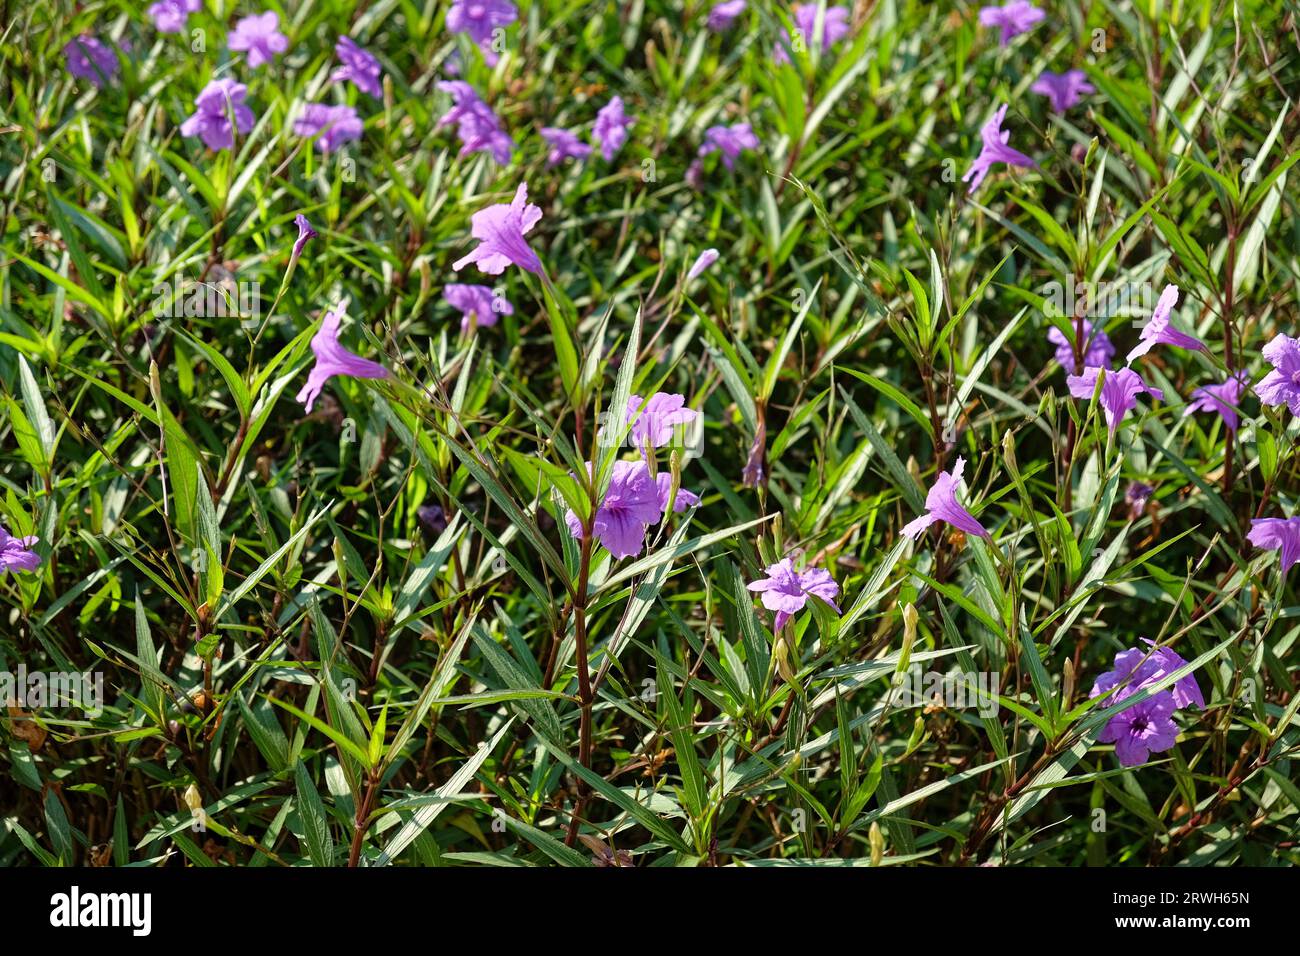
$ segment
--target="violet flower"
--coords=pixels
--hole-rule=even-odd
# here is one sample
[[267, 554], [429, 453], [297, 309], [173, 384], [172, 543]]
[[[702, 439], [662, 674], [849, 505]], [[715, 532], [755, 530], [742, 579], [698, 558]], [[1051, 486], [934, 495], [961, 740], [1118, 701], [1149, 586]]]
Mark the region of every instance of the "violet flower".
[[514, 313], [513, 306], [503, 297], [498, 297], [490, 286], [452, 283], [445, 286], [443, 292], [444, 299], [461, 313], [461, 331], [469, 331], [471, 319], [476, 327], [490, 327], [496, 325], [501, 314], [510, 315]]
[[1072, 397], [1091, 400], [1096, 388], [1098, 376], [1104, 373], [1104, 379], [1099, 399], [1104, 411], [1109, 430], [1112, 436], [1127, 413], [1135, 407], [1138, 394], [1145, 393], [1158, 400], [1163, 400], [1163, 393], [1160, 389], [1147, 386], [1137, 372], [1127, 366], [1115, 372], [1098, 368], [1086, 368], [1082, 374], [1066, 376]]
[[552, 127], [543, 127], [539, 132], [550, 147], [547, 158], [547, 166], [555, 167], [567, 159], [586, 160], [592, 151], [592, 146], [583, 142], [573, 133], [565, 129]]
[[643, 401], [639, 395], [630, 395], [626, 410], [626, 422], [631, 426], [630, 437], [635, 445], [643, 450], [665, 446], [672, 442], [676, 427], [692, 423], [697, 417], [697, 412], [685, 406], [684, 395], [658, 392]]
[[440, 534], [445, 530], [447, 525], [446, 516], [441, 506], [434, 504], [429, 505], [422, 505], [417, 508], [417, 518], [435, 534]]
[[[643, 546], [647, 527], [659, 522], [663, 515], [664, 506], [661, 502], [657, 481], [652, 477], [643, 461], [632, 462], [619, 460], [612, 463], [609, 484], [604, 498], [595, 511], [592, 528], [594, 535], [615, 559], [640, 555]], [[582, 539], [582, 522], [570, 508], [565, 515], [566, 524], [575, 539]]]
[[511, 138], [505, 131], [498, 116], [478, 95], [468, 83], [454, 80], [438, 82], [438, 88], [452, 95], [454, 106], [438, 120], [438, 127], [455, 124], [462, 144], [459, 155], [464, 156], [477, 151], [487, 152], [501, 165], [509, 164], [515, 145]]
[[42, 564], [42, 558], [32, 549], [40, 540], [37, 536], [14, 537], [2, 526], [0, 526], [0, 574], [16, 571], [34, 571]]
[[[1164, 646], [1157, 647], [1154, 641], [1142, 638], [1151, 651], [1136, 648], [1119, 652], [1114, 659], [1114, 668], [1100, 675], [1089, 694], [1090, 698], [1098, 697], [1114, 688], [1119, 688], [1107, 699], [1110, 705], [1126, 698], [1142, 688], [1155, 684], [1189, 663], [1171, 648]], [[1180, 708], [1193, 705], [1205, 709], [1205, 700], [1193, 674], [1187, 674], [1164, 692], [1170, 692], [1176, 706]]]
[[[830, 6], [825, 9], [820, 35], [820, 45], [822, 54], [830, 52], [834, 45], [849, 33], [849, 8], [842, 6]], [[794, 26], [802, 49], [812, 48], [816, 41], [819, 4], [814, 2], [795, 6], [793, 13]], [[790, 62], [786, 46], [795, 46], [788, 32], [782, 30], [785, 43], [778, 43], [773, 55], [774, 60], [778, 65]]]
[[1253, 519], [1247, 537], [1248, 541], [1260, 549], [1280, 551], [1281, 572], [1284, 577], [1290, 568], [1300, 561], [1300, 515], [1286, 519], [1278, 518]]
[[465, 32], [480, 49], [488, 66], [495, 66], [499, 58], [492, 45], [494, 31], [513, 23], [518, 17], [517, 7], [509, 0], [455, 0], [446, 17], [446, 27], [452, 32]]
[[1087, 80], [1084, 71], [1077, 69], [1071, 69], [1062, 74], [1044, 70], [1030, 88], [1031, 91], [1048, 97], [1052, 108], [1055, 112], [1064, 113], [1077, 104], [1084, 94], [1091, 94], [1097, 91]]
[[82, 34], [65, 45], [62, 51], [67, 60], [68, 71], [74, 77], [88, 81], [97, 88], [101, 89], [115, 80], [121, 66], [112, 46], [89, 34]]
[[1125, 500], [1128, 506], [1128, 520], [1135, 520], [1145, 512], [1148, 503], [1154, 492], [1154, 487], [1141, 482], [1132, 481], [1126, 489]]
[[730, 127], [715, 125], [706, 130], [704, 141], [698, 151], [698, 157], [702, 159], [715, 152], [721, 152], [723, 165], [729, 170], [734, 170], [735, 161], [745, 149], [758, 149], [760, 144], [749, 123], [739, 123]]
[[335, 54], [344, 65], [336, 68], [331, 75], [331, 79], [336, 82], [351, 81], [358, 89], [374, 98], [382, 98], [381, 66], [377, 58], [359, 45], [349, 37], [340, 35], [336, 43]]
[[968, 193], [973, 193], [980, 185], [994, 164], [1000, 162], [1012, 166], [1030, 168], [1037, 165], [1033, 159], [1006, 145], [1009, 139], [1010, 131], [1003, 131], [1001, 127], [1008, 105], [1003, 103], [981, 129], [982, 148], [980, 153], [963, 176], [961, 180], [970, 182]]
[[775, 612], [773, 631], [778, 633], [790, 618], [804, 608], [810, 595], [819, 598], [838, 614], [840, 613], [835, 601], [839, 593], [839, 587], [827, 570], [820, 568], [809, 568], [803, 571], [796, 570], [792, 556], [788, 556], [764, 569], [767, 577], [750, 583], [746, 587], [752, 592], [761, 593], [764, 607]]
[[1005, 46], [1016, 36], [1027, 32], [1044, 19], [1046, 14], [1027, 0], [1011, 0], [1002, 6], [987, 6], [980, 9], [979, 16], [980, 25], [986, 27], [996, 27], [1000, 29], [1000, 45]]
[[343, 347], [339, 341], [342, 312], [326, 312], [321, 328], [311, 340], [311, 347], [316, 360], [305, 384], [296, 397], [309, 414], [325, 383], [335, 375], [345, 375], [353, 377], [375, 379], [389, 377], [389, 372], [383, 365], [360, 357]]
[[1114, 743], [1116, 755], [1124, 768], [1146, 763], [1150, 754], [1169, 750], [1176, 744], [1178, 729], [1172, 718], [1176, 708], [1172, 695], [1163, 691], [1137, 703], [1112, 716], [1096, 739], [1101, 743]]
[[306, 216], [300, 213], [295, 216], [294, 222], [298, 229], [298, 236], [293, 245], [290, 263], [296, 262], [300, 257], [304, 248], [309, 240], [319, 235], [312, 226]]
[[268, 11], [262, 14], [245, 17], [237, 22], [234, 31], [229, 35], [227, 43], [229, 50], [236, 52], [246, 51], [248, 68], [255, 69], [270, 61], [277, 55], [286, 51], [288, 47], [288, 38], [278, 30], [279, 16], [275, 11]]
[[1197, 411], [1218, 412], [1228, 430], [1235, 434], [1239, 423], [1239, 418], [1236, 410], [1248, 382], [1248, 374], [1244, 371], [1238, 371], [1222, 383], [1199, 387], [1193, 391], [1191, 400], [1184, 412], [1185, 417]]
[[147, 12], [158, 32], [166, 34], [175, 34], [184, 32], [189, 14], [201, 10], [202, 0], [160, 0], [148, 7]]
[[1193, 336], [1181, 332], [1173, 328], [1170, 322], [1171, 311], [1178, 301], [1179, 291], [1177, 286], [1169, 284], [1163, 290], [1151, 317], [1141, 330], [1139, 343], [1128, 354], [1126, 361], [1131, 364], [1134, 359], [1148, 353], [1156, 344], [1166, 344], [1189, 350], [1204, 349], [1204, 343]]
[[[1094, 327], [1090, 321], [1083, 319], [1082, 324], [1084, 342], [1082, 367], [1099, 367], [1109, 369], [1116, 349], [1101, 326]], [[1055, 348], [1054, 356], [1057, 362], [1068, 371], [1075, 369], [1074, 349], [1072, 339], [1067, 337], [1058, 327], [1052, 326], [1047, 333], [1047, 339]], [[1070, 322], [1072, 334], [1075, 330], [1074, 322]]]
[[346, 143], [359, 140], [362, 136], [364, 124], [354, 107], [346, 105], [331, 105], [319, 103], [307, 104], [304, 111], [295, 121], [293, 128], [294, 134], [306, 137], [316, 136], [315, 149], [325, 153], [334, 151]]
[[521, 182], [512, 201], [508, 204], [496, 204], [472, 214], [472, 237], [479, 240], [479, 245], [467, 255], [452, 264], [453, 271], [460, 271], [466, 264], [475, 263], [484, 274], [500, 275], [511, 263], [536, 275], [543, 275], [542, 263], [524, 237], [543, 216], [540, 208], [527, 202], [527, 185]]
[[687, 281], [692, 280], [698, 277], [718, 260], [719, 254], [717, 250], [713, 248], [709, 248], [700, 253], [687, 273]]
[[978, 535], [991, 540], [990, 534], [956, 498], [965, 464], [965, 458], [958, 457], [951, 472], [940, 472], [928, 493], [925, 504], [926, 512], [903, 527], [901, 534], [915, 541], [931, 524], [942, 521], [966, 533]]
[[254, 125], [254, 117], [250, 107], [245, 104], [246, 86], [228, 78], [210, 81], [195, 100], [197, 111], [183, 122], [180, 128], [182, 135], [188, 137], [199, 136], [211, 150], [233, 149], [235, 132], [248, 133]]
[[[659, 471], [655, 477], [659, 506], [662, 517], [666, 517], [671, 493], [672, 476], [669, 472]], [[672, 502], [674, 513], [682, 513], [689, 507], [697, 507], [701, 500], [697, 494], [680, 486], [675, 497]]]
[[606, 162], [612, 162], [627, 140], [627, 129], [635, 124], [635, 117], [625, 115], [623, 99], [615, 94], [606, 105], [599, 110], [593, 128], [593, 137], [600, 146], [602, 156]]
[[[1204, 709], [1205, 700], [1193, 674], [1186, 674], [1172, 686], [1114, 714], [1097, 738], [1099, 742], [1112, 743], [1122, 766], [1133, 766], [1146, 762], [1150, 753], [1168, 750], [1175, 745], [1178, 730], [1171, 717], [1178, 708], [1193, 706]], [[1169, 647], [1157, 647], [1152, 641], [1144, 639], [1151, 651], [1136, 648], [1120, 652], [1114, 659], [1114, 669], [1100, 675], [1089, 694], [1091, 699], [1113, 691], [1105, 703], [1109, 705], [1122, 701], [1142, 689], [1160, 682], [1189, 663]]]
[[722, 32], [730, 28], [738, 17], [743, 14], [746, 8], [746, 0], [725, 0], [725, 2], [718, 3], [713, 6], [708, 15], [707, 22], [708, 29], [714, 32]]
[[1262, 404], [1270, 406], [1287, 405], [1293, 415], [1300, 415], [1300, 338], [1295, 338], [1279, 333], [1262, 350], [1263, 357], [1275, 367], [1254, 388]]

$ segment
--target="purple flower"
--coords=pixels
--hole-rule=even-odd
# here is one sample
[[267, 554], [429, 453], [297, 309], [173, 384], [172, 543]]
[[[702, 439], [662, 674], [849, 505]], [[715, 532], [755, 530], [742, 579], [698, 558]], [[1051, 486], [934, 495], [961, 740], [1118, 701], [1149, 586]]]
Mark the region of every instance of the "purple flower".
[[712, 247], [701, 252], [691, 267], [687, 274], [687, 280], [694, 280], [716, 262], [719, 257], [718, 251]]
[[778, 633], [790, 618], [804, 608], [810, 595], [821, 599], [839, 614], [835, 600], [839, 592], [839, 587], [827, 570], [820, 568], [810, 568], [801, 572], [796, 570], [792, 557], [788, 556], [765, 568], [766, 578], [757, 580], [747, 585], [748, 590], [762, 594], [762, 604], [768, 609], [776, 612], [773, 630]]
[[464, 156], [476, 151], [489, 152], [500, 165], [509, 164], [515, 144], [504, 129], [499, 119], [489, 106], [482, 100], [469, 84], [463, 81], [439, 81], [438, 88], [452, 95], [454, 106], [438, 120], [438, 127], [455, 124], [462, 146], [459, 155]]
[[[1083, 367], [1093, 367], [1110, 368], [1116, 350], [1104, 330], [1099, 327], [1095, 328], [1089, 320], [1083, 319], [1082, 325], [1084, 340]], [[1048, 330], [1047, 336], [1048, 342], [1055, 346], [1055, 359], [1064, 369], [1073, 370], [1075, 366], [1073, 342], [1055, 325]], [[1071, 330], [1076, 328], [1071, 321]]]
[[305, 405], [306, 412], [310, 412], [325, 383], [334, 375], [346, 375], [359, 378], [386, 378], [389, 374], [387, 369], [379, 363], [359, 357], [339, 344], [339, 337], [342, 313], [326, 312], [321, 328], [310, 342], [316, 361], [309, 375], [306, 383], [297, 395], [296, 400]]
[[1006, 145], [1009, 139], [1010, 131], [1002, 131], [1001, 127], [1008, 105], [1002, 104], [993, 116], [981, 129], [982, 148], [980, 154], [972, 164], [962, 179], [970, 182], [969, 193], [973, 193], [979, 186], [993, 165], [999, 162], [1014, 166], [1029, 168], [1038, 165], [1031, 158]]
[[1159, 389], [1147, 386], [1136, 372], [1127, 366], [1115, 372], [1098, 368], [1085, 368], [1083, 374], [1067, 376], [1067, 383], [1073, 397], [1090, 400], [1096, 389], [1098, 375], [1105, 374], [1099, 401], [1103, 408], [1110, 432], [1112, 436], [1126, 414], [1135, 407], [1137, 394], [1144, 393], [1163, 401], [1163, 392]]
[[153, 22], [155, 27], [160, 33], [171, 34], [180, 33], [185, 30], [189, 14], [201, 10], [201, 0], [160, 0], [148, 7], [147, 11]]
[[730, 28], [734, 22], [746, 9], [746, 0], [725, 0], [725, 2], [718, 3], [709, 12], [707, 22], [708, 29], [714, 32], [722, 32]]
[[[656, 488], [658, 496], [659, 507], [663, 517], [666, 517], [671, 493], [672, 476], [667, 472], [660, 471], [656, 475]], [[673, 512], [678, 513], [685, 511], [687, 507], [696, 507], [701, 501], [697, 494], [679, 486], [673, 505]]]
[[474, 238], [479, 240], [479, 245], [467, 255], [453, 263], [453, 271], [459, 271], [468, 263], [475, 263], [482, 273], [499, 276], [511, 263], [537, 275], [543, 274], [541, 261], [530, 247], [524, 237], [543, 216], [540, 208], [527, 202], [527, 185], [521, 182], [512, 201], [508, 204], [495, 204], [473, 214], [471, 233]]
[[32, 548], [39, 540], [37, 536], [14, 537], [0, 525], [0, 574], [12, 571], [35, 571], [42, 562], [40, 557]]
[[[661, 521], [666, 503], [662, 503], [657, 481], [651, 477], [644, 461], [631, 462], [619, 460], [613, 463], [607, 491], [594, 516], [592, 530], [596, 537], [607, 549], [614, 559], [639, 555], [643, 547], [646, 528]], [[582, 539], [582, 523], [574, 511], [570, 510], [565, 513], [565, 522], [574, 538]]]
[[417, 516], [434, 534], [439, 534], [446, 529], [446, 517], [443, 510], [439, 505], [422, 505], [417, 508]]
[[235, 29], [228, 37], [228, 48], [233, 52], [247, 51], [247, 66], [254, 69], [265, 63], [270, 62], [277, 54], [285, 52], [288, 47], [288, 38], [278, 30], [279, 17], [275, 11], [268, 11], [262, 14], [245, 17], [237, 22]]
[[358, 89], [374, 98], [382, 98], [381, 69], [378, 59], [356, 43], [349, 37], [340, 35], [336, 43], [335, 54], [342, 61], [343, 65], [332, 72], [331, 79], [336, 82], [351, 81]]
[[758, 149], [760, 144], [749, 123], [740, 123], [730, 127], [715, 125], [706, 130], [705, 139], [698, 151], [698, 155], [701, 159], [715, 152], [722, 152], [722, 162], [728, 170], [733, 170], [735, 161], [744, 149]]
[[1179, 291], [1177, 286], [1170, 284], [1165, 287], [1161, 294], [1151, 317], [1141, 330], [1139, 343], [1128, 353], [1127, 362], [1131, 364], [1134, 359], [1145, 354], [1157, 344], [1166, 344], [1189, 350], [1204, 349], [1204, 345], [1199, 339], [1176, 330], [1170, 325], [1170, 314], [1178, 299]]
[[553, 167], [568, 159], [585, 160], [590, 154], [593, 148], [588, 144], [583, 142], [573, 133], [562, 128], [544, 127], [540, 131], [543, 138], [548, 144], [550, 148], [547, 159], [547, 165]]
[[1263, 357], [1275, 367], [1254, 387], [1263, 405], [1271, 406], [1286, 404], [1294, 415], [1300, 415], [1300, 338], [1295, 338], [1279, 333], [1262, 350]]
[[298, 229], [298, 236], [293, 245], [291, 256], [291, 264], [299, 259], [305, 246], [309, 240], [318, 236], [306, 216], [300, 213], [295, 216], [294, 222]]
[[593, 128], [593, 136], [600, 146], [602, 155], [606, 162], [612, 161], [625, 143], [627, 138], [627, 128], [635, 124], [635, 118], [625, 115], [623, 99], [616, 95], [598, 112]]
[[115, 79], [120, 68], [117, 56], [112, 47], [89, 34], [82, 34], [65, 45], [63, 49], [69, 73], [75, 77], [87, 80], [97, 88], [102, 88]]
[[1046, 17], [1045, 13], [1026, 0], [1011, 0], [1003, 6], [987, 6], [980, 9], [979, 16], [980, 25], [986, 27], [999, 27], [1001, 32], [1000, 45], [1006, 46], [1012, 38], [1026, 32]]
[[1235, 433], [1239, 422], [1236, 406], [1240, 404], [1241, 397], [1248, 382], [1248, 374], [1243, 371], [1238, 371], [1223, 383], [1199, 387], [1193, 391], [1191, 400], [1184, 412], [1184, 417], [1196, 411], [1219, 412], [1228, 430]]
[[496, 325], [500, 314], [511, 315], [514, 311], [513, 306], [503, 297], [498, 297], [489, 286], [466, 284], [447, 284], [444, 288], [444, 299], [462, 313], [461, 324], [462, 331], [468, 331], [472, 319], [476, 327], [488, 327]]
[[196, 99], [197, 111], [180, 126], [182, 135], [188, 137], [199, 136], [209, 148], [216, 150], [233, 148], [235, 131], [243, 134], [252, 129], [254, 118], [252, 111], [245, 103], [246, 86], [228, 78], [209, 82]]
[[465, 32], [478, 45], [488, 66], [495, 66], [498, 61], [497, 53], [492, 49], [493, 32], [515, 21], [518, 16], [516, 5], [508, 0], [455, 0], [446, 17], [446, 27], [452, 32]]
[[355, 108], [347, 105], [333, 105], [314, 103], [308, 105], [295, 122], [293, 129], [295, 134], [306, 137], [316, 136], [315, 148], [326, 153], [334, 151], [346, 143], [359, 140], [362, 135], [364, 125]]
[[1127, 708], [1112, 716], [1096, 739], [1101, 743], [1114, 743], [1116, 755], [1122, 766], [1131, 767], [1145, 763], [1150, 753], [1170, 750], [1176, 743], [1178, 728], [1171, 718], [1176, 709], [1173, 696], [1166, 691], [1154, 695]]
[[[785, 46], [790, 45], [799, 51], [814, 44], [817, 34], [817, 22], [819, 11], [819, 3], [798, 4], [794, 9], [793, 18], [798, 39], [797, 47], [786, 30], [782, 32], [785, 42], [777, 45], [773, 58], [776, 63], [781, 64], [790, 62]], [[849, 9], [842, 6], [830, 6], [825, 10], [821, 32], [821, 52], [828, 53], [849, 31]]]
[[630, 436], [636, 446], [642, 449], [662, 447], [672, 442], [675, 428], [693, 422], [697, 416], [697, 412], [685, 406], [685, 397], [679, 394], [657, 392], [644, 401], [639, 395], [630, 395], [626, 410], [626, 422], [631, 425]]
[[1031, 91], [1049, 97], [1053, 111], [1064, 113], [1077, 104], [1084, 94], [1096, 93], [1095, 89], [1088, 81], [1084, 72], [1078, 69], [1071, 69], [1062, 74], [1058, 74], [1045, 70], [1030, 88]]
[[[1107, 700], [1111, 705], [1130, 696], [1142, 688], [1154, 685], [1189, 663], [1170, 648], [1163, 646], [1157, 647], [1153, 641], [1143, 638], [1144, 643], [1150, 646], [1150, 651], [1137, 648], [1120, 652], [1114, 657], [1114, 669], [1099, 675], [1089, 695], [1092, 699], [1115, 688], [1119, 688]], [[1195, 705], [1203, 710], [1206, 703], [1193, 674], [1187, 674], [1176, 682], [1172, 688], [1160, 693], [1170, 693], [1175, 706], [1179, 708]]]
[[1129, 484], [1125, 494], [1125, 500], [1129, 508], [1128, 514], [1129, 520], [1135, 520], [1143, 514], [1154, 491], [1153, 487], [1141, 482], [1134, 481]]
[[1300, 515], [1287, 519], [1275, 518], [1253, 519], [1251, 528], [1246, 538], [1258, 548], [1280, 551], [1281, 572], [1284, 576], [1291, 567], [1300, 561]]
[[956, 498], [965, 464], [964, 458], [958, 457], [951, 472], [940, 472], [928, 493], [925, 504], [926, 512], [906, 525], [901, 533], [914, 541], [931, 525], [939, 521], [943, 521], [964, 532], [981, 536], [987, 539], [991, 537], [988, 532]]

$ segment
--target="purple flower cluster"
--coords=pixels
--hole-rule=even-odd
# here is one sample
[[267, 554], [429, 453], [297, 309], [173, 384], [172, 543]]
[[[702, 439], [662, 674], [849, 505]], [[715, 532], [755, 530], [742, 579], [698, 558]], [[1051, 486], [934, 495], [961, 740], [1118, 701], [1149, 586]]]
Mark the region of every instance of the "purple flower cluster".
[[[1172, 718], [1177, 709], [1193, 706], [1204, 709], [1205, 701], [1195, 678], [1187, 673], [1171, 687], [1160, 691], [1114, 714], [1097, 738], [1099, 742], [1113, 743], [1121, 765], [1129, 767], [1145, 763], [1150, 754], [1169, 750], [1176, 742], [1178, 729]], [[1099, 676], [1090, 692], [1090, 699], [1111, 692], [1104, 702], [1107, 707], [1126, 699], [1144, 688], [1157, 684], [1188, 663], [1169, 647], [1156, 647], [1152, 641], [1144, 640], [1151, 650], [1137, 648], [1120, 652], [1114, 659], [1114, 669]]]
[[483, 101], [469, 84], [463, 81], [438, 81], [438, 88], [450, 94], [453, 100], [453, 107], [438, 120], [438, 127], [456, 124], [458, 136], [462, 145], [458, 155], [464, 156], [477, 151], [488, 152], [497, 163], [504, 165], [509, 163], [515, 147], [514, 141], [505, 131], [500, 120], [492, 109]]
[[[672, 477], [666, 471], [652, 475], [645, 460], [630, 461], [618, 460], [612, 464], [608, 487], [603, 499], [596, 508], [592, 521], [592, 533], [614, 558], [634, 557], [642, 553], [647, 529], [667, 517], [672, 491]], [[699, 504], [699, 496], [679, 486], [671, 508], [676, 514]], [[574, 538], [581, 540], [583, 536], [583, 524], [577, 514], [570, 509], [564, 516], [566, 525]]]
[[315, 148], [326, 153], [334, 151], [345, 143], [360, 140], [364, 125], [355, 108], [347, 105], [331, 105], [314, 103], [308, 105], [294, 123], [294, 134], [306, 137], [316, 137]]
[[446, 26], [449, 31], [466, 33], [479, 48], [488, 66], [495, 66], [499, 58], [493, 46], [495, 32], [514, 22], [518, 17], [517, 7], [509, 0], [455, 0], [446, 17]]
[[148, 7], [147, 12], [159, 33], [174, 34], [185, 32], [189, 14], [200, 11], [202, 5], [202, 0], [160, 0]]
[[622, 98], [616, 95], [603, 107], [598, 111], [593, 128], [593, 138], [600, 147], [602, 156], [606, 162], [612, 162], [627, 141], [627, 129], [634, 124], [636, 118], [626, 115]]
[[735, 162], [743, 151], [758, 149], [760, 144], [749, 123], [743, 122], [729, 127], [721, 125], [710, 126], [706, 131], [704, 141], [699, 148], [698, 157], [702, 159], [716, 152], [721, 153], [724, 166], [729, 170], [734, 170]]
[[837, 43], [849, 33], [849, 8], [842, 6], [828, 6], [822, 17], [819, 3], [798, 4], [794, 9], [793, 16], [796, 37], [791, 37], [788, 31], [783, 31], [783, 42], [777, 44], [773, 57], [776, 64], [790, 63], [787, 47], [799, 52], [814, 46], [820, 41], [820, 49], [823, 54], [830, 52]]
[[69, 72], [75, 77], [87, 80], [97, 88], [102, 88], [116, 78], [120, 68], [118, 58], [112, 47], [90, 34], [82, 34], [65, 45], [62, 52], [66, 58]]
[[343, 65], [332, 72], [331, 79], [336, 82], [350, 81], [361, 91], [374, 98], [382, 98], [382, 72], [378, 59], [347, 36], [339, 36], [335, 49], [336, 55]]

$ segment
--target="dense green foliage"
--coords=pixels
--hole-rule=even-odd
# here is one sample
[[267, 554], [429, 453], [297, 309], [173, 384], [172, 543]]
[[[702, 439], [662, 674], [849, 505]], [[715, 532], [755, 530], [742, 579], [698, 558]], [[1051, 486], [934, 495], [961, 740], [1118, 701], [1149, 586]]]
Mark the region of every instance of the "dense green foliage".
[[[159, 35], [138, 2], [5, 3], [0, 139], [0, 526], [39, 538], [40, 570], [0, 575], [0, 669], [103, 674], [104, 710], [13, 705], [0, 723], [0, 860], [7, 864], [336, 865], [1208, 864], [1297, 862], [1300, 592], [1272, 552], [1246, 542], [1252, 517], [1288, 517], [1300, 507], [1293, 415], [1246, 392], [1235, 436], [1217, 414], [1183, 414], [1191, 391], [1243, 368], [1255, 384], [1270, 370], [1261, 347], [1297, 327], [1300, 38], [1295, 0], [1044, 3], [1047, 20], [1003, 48], [971, 3], [859, 0], [848, 36], [826, 53], [773, 64], [790, 9], [756, 1], [727, 33], [709, 32], [700, 2], [523, 0], [493, 69], [435, 0], [308, 0], [264, 7], [209, 0], [183, 35]], [[652, 529], [639, 559], [574, 540], [563, 513], [588, 514], [593, 491], [580, 463], [638, 453], [599, 444], [605, 410], [657, 391], [683, 394], [704, 425], [696, 446], [661, 451], [656, 464], [703, 501]], [[1070, 331], [1086, 307], [1053, 308], [1053, 288], [1179, 286], [1178, 326], [1206, 341], [1206, 352], [1159, 346], [1133, 364], [1165, 400], [1143, 395], [1112, 437], [1097, 401], [1071, 398], [1047, 330]], [[1088, 699], [1095, 679], [1148, 637], [1190, 661], [1207, 706], [1180, 710], [1178, 744], [1129, 769], [1097, 735], [1118, 707]], [[544, 215], [528, 237], [550, 280], [513, 268], [494, 278], [450, 266], [473, 248], [470, 217], [523, 184]], [[518, 145], [508, 166], [460, 149], [440, 88], [452, 53]], [[815, 598], [780, 632], [748, 584], [790, 551], [839, 582], [839, 616]], [[214, 153], [179, 131], [202, 87], [217, 74], [246, 82], [256, 127]], [[294, 399], [314, 361], [309, 344], [326, 311], [344, 305], [343, 345], [391, 369], [390, 379], [331, 378], [310, 415]], [[547, 166], [543, 125], [586, 131], [613, 93], [637, 119], [617, 159]], [[911, 668], [992, 678], [996, 706], [890, 705], [889, 688]], [[992, 538], [936, 527], [912, 543], [899, 534], [959, 455], [966, 459], [964, 499]], [[325, 157], [291, 127], [303, 103], [352, 102], [366, 122], [361, 140]], [[290, 50], [254, 71], [225, 49], [236, 16], [278, 8]], [[99, 89], [68, 75], [63, 45], [86, 31], [131, 44], [116, 82]], [[1038, 168], [996, 167], [972, 195], [961, 181], [1000, 102], [1011, 140]], [[328, 80], [339, 33], [375, 52], [387, 77], [382, 101]], [[441, 288], [456, 280], [498, 287], [516, 311], [465, 335]], [[1043, 69], [1082, 68], [1097, 91], [1062, 115], [1029, 88]], [[707, 127], [745, 121], [761, 142], [728, 168], [713, 154], [688, 178]], [[1096, 309], [1123, 362], [1155, 300]], [[253, 305], [254, 318], [188, 302], [202, 282]], [[297, 213], [320, 231], [290, 270]], [[721, 258], [698, 279], [685, 271], [710, 246]], [[1125, 500], [1134, 481], [1155, 488], [1145, 507]]]

